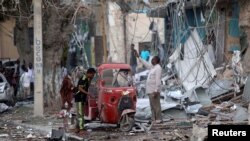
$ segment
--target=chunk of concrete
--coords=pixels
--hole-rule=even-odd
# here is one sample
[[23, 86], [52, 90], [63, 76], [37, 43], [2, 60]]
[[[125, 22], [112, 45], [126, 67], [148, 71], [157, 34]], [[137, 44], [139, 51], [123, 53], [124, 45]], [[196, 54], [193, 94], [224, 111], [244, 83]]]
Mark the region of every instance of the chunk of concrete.
[[207, 128], [199, 127], [198, 125], [194, 124], [193, 127], [191, 139], [191, 141], [204, 141], [208, 134], [208, 129]]
[[0, 104], [0, 113], [4, 112], [4, 111], [8, 110], [9, 106], [5, 105], [7, 104], [1, 103]]
[[247, 109], [240, 106], [237, 106], [236, 110], [234, 114], [233, 119], [234, 122], [238, 122], [247, 121], [248, 119], [248, 113]]

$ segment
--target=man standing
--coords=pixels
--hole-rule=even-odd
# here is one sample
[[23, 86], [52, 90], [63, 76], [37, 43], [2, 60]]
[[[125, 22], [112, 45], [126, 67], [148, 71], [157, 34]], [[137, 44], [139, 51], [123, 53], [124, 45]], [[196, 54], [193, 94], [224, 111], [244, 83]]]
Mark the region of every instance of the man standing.
[[26, 68], [25, 67], [24, 72], [21, 77], [20, 80], [21, 83], [23, 88], [23, 99], [28, 98], [26, 97], [30, 95], [30, 75], [28, 73], [28, 69]]
[[152, 60], [150, 65], [148, 62], [141, 58], [139, 58], [139, 55], [137, 51], [136, 55], [145, 67], [150, 70], [147, 78], [146, 85], [146, 94], [148, 94], [149, 98], [150, 105], [151, 109], [152, 117], [152, 122], [157, 123], [158, 123], [162, 122], [161, 111], [160, 99], [161, 81], [162, 69], [160, 65], [160, 59], [158, 56], [154, 56]]
[[76, 104], [77, 112], [77, 130], [76, 132], [81, 134], [85, 132], [83, 132], [84, 126], [84, 112], [83, 114], [84, 105], [87, 101], [87, 96], [90, 96], [89, 92], [88, 94], [88, 89], [94, 76], [96, 72], [94, 68], [90, 68], [87, 70], [87, 74], [82, 76], [83, 77], [79, 79], [78, 84], [78, 91], [75, 96], [75, 100]]
[[136, 53], [134, 48], [134, 44], [131, 44], [131, 52], [130, 61], [130, 65], [132, 69], [132, 75], [135, 75], [136, 71], [137, 64]]
[[69, 112], [72, 107], [73, 90], [74, 87], [73, 86], [72, 80], [70, 75], [68, 72], [68, 75], [67, 73], [65, 77], [64, 75], [64, 79], [63, 79], [60, 91], [62, 102], [62, 109], [63, 109], [67, 108], [65, 106], [66, 101], [68, 104], [67, 111]]
[[33, 95], [34, 91], [34, 72], [32, 63], [29, 63], [28, 73], [30, 77], [30, 94]]

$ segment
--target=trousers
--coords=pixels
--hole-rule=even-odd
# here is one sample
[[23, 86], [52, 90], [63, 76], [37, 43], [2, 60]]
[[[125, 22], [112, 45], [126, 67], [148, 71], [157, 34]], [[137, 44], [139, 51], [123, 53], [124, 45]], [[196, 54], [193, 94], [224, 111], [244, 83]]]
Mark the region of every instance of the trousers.
[[150, 105], [151, 109], [152, 117], [152, 121], [161, 120], [162, 120], [161, 113], [160, 97], [160, 93], [158, 92], [156, 93], [152, 93], [148, 94], [149, 98]]

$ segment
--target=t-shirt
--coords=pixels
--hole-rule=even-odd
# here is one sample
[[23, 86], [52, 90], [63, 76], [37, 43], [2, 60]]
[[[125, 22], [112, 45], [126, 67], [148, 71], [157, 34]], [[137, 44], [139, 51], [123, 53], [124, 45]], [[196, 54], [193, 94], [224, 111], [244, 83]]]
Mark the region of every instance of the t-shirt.
[[34, 73], [33, 69], [28, 69], [28, 73], [30, 76], [30, 82], [34, 82]]
[[88, 91], [89, 86], [90, 82], [90, 80], [85, 76], [87, 75], [83, 75], [81, 79], [79, 79], [77, 87], [78, 89], [78, 91], [75, 96], [75, 102], [85, 102], [87, 101], [87, 97], [86, 94], [79, 91], [79, 86], [84, 87], [82, 88], [86, 91]]
[[22, 84], [23, 87], [30, 87], [30, 74], [29, 76], [28, 72], [24, 72], [21, 77], [20, 80]]
[[144, 49], [141, 53], [141, 58], [145, 60], [146, 61], [148, 61], [150, 55], [149, 51], [145, 50]]

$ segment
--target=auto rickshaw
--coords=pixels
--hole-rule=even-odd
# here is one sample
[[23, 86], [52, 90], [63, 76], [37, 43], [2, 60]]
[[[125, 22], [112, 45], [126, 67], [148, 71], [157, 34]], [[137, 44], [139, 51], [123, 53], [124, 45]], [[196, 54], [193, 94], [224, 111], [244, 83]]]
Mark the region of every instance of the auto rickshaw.
[[91, 95], [88, 100], [85, 110], [85, 119], [92, 120], [99, 120], [104, 123], [116, 124], [120, 126], [120, 130], [125, 132], [131, 130], [134, 124], [134, 115], [136, 111], [136, 103], [137, 99], [136, 94], [136, 89], [133, 85], [133, 82], [131, 74], [131, 67], [127, 64], [103, 64], [98, 67], [97, 71], [98, 71], [97, 77], [96, 84], [90, 86], [89, 91]]

